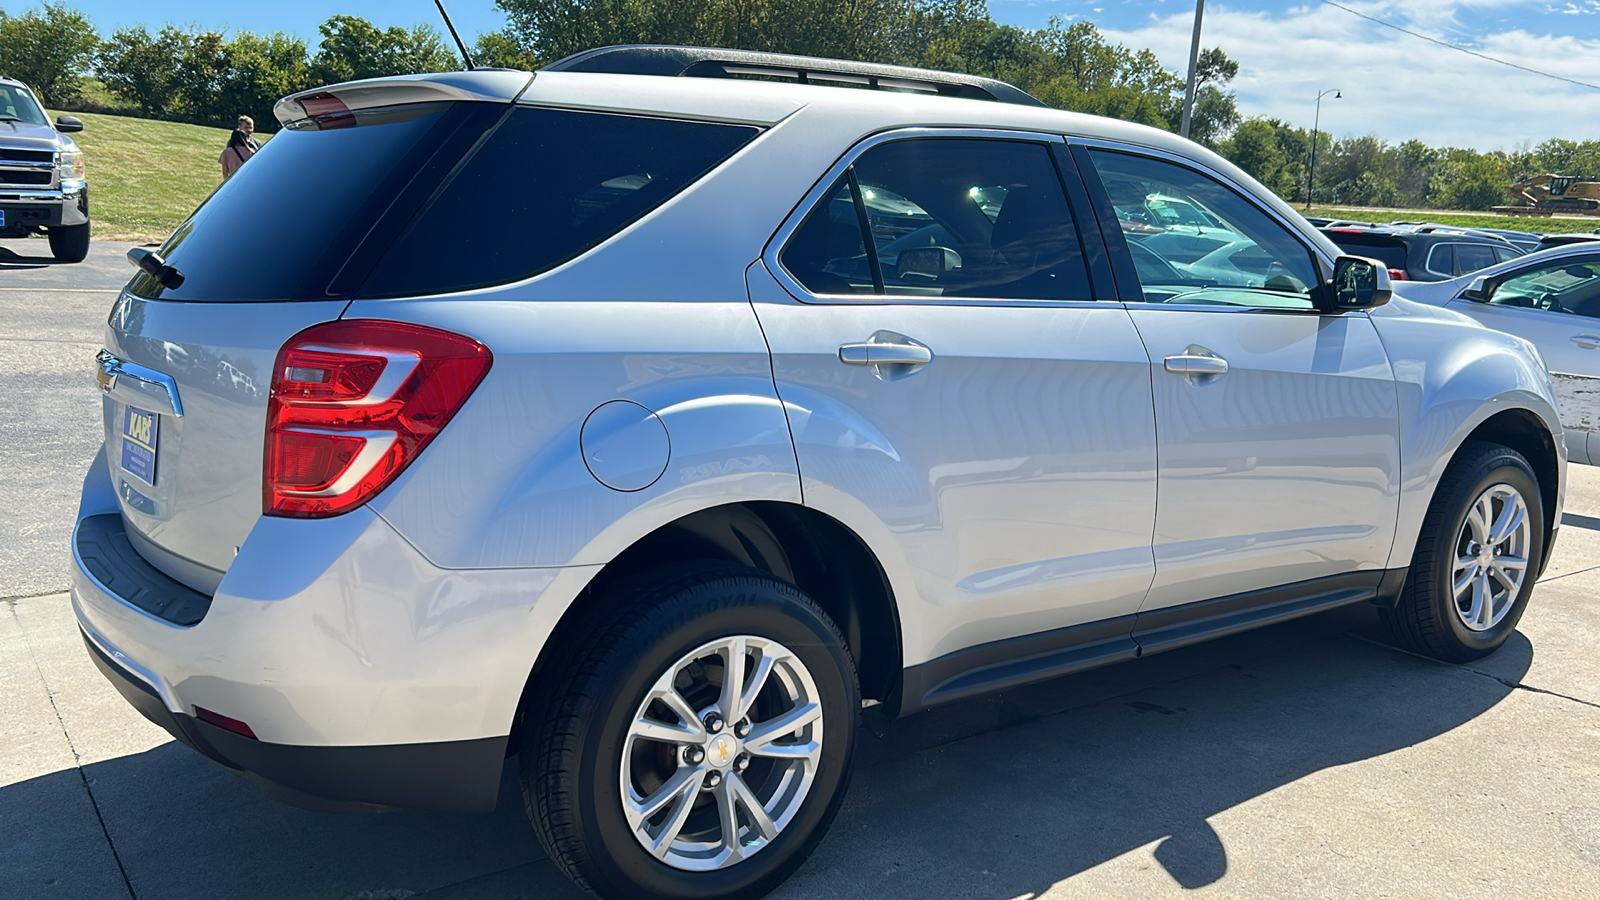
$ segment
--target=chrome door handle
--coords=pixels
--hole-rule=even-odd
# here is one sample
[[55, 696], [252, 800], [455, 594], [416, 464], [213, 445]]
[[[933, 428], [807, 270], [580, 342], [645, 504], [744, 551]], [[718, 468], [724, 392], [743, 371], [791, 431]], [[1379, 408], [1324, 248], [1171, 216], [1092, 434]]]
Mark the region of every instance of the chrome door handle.
[[1164, 366], [1167, 371], [1177, 374], [1192, 376], [1197, 375], [1209, 375], [1213, 376], [1226, 374], [1229, 368], [1227, 361], [1219, 357], [1190, 354], [1181, 354], [1164, 358]]
[[183, 409], [175, 381], [165, 374], [122, 359], [103, 349], [96, 354], [96, 379], [103, 392], [122, 403], [173, 417], [183, 417]]
[[1572, 337], [1570, 341], [1586, 349], [1595, 349], [1600, 348], [1600, 336], [1592, 334], [1580, 334]]
[[845, 364], [865, 366], [899, 365], [920, 366], [931, 362], [933, 354], [929, 348], [915, 344], [901, 343], [879, 343], [867, 342], [841, 345], [838, 352], [839, 360]]

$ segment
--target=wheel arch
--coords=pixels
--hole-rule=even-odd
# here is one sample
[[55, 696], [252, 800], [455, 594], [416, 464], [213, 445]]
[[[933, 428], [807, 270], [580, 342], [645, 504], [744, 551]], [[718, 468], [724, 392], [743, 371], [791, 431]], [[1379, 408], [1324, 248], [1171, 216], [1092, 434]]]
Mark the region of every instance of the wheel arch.
[[1542, 556], [1538, 565], [1538, 573], [1542, 572], [1551, 555], [1552, 537], [1557, 527], [1562, 495], [1561, 468], [1562, 455], [1556, 443], [1563, 439], [1554, 434], [1543, 418], [1527, 408], [1511, 408], [1495, 413], [1476, 426], [1454, 450], [1451, 461], [1452, 465], [1466, 443], [1476, 441], [1495, 443], [1516, 451], [1526, 459], [1533, 468], [1540, 491], [1545, 524]]
[[544, 671], [557, 649], [585, 639], [609, 613], [604, 604], [609, 589], [623, 579], [675, 561], [712, 560], [747, 565], [801, 588], [821, 606], [837, 624], [856, 663], [862, 696], [891, 706], [897, 702], [903, 664], [903, 646], [899, 611], [889, 579], [875, 554], [854, 531], [830, 516], [799, 504], [777, 501], [745, 501], [701, 509], [660, 526], [632, 543], [592, 577], [563, 613], [541, 649], [529, 675], [512, 728], [510, 753], [519, 746], [525, 713], [533, 699], [545, 688]]

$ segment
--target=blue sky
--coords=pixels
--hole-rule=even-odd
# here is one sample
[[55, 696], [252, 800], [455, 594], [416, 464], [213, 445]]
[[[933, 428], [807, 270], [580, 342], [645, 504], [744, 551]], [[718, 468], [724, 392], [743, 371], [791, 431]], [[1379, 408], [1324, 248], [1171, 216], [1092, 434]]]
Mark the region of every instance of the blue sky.
[[[1321, 88], [1340, 88], [1344, 98], [1323, 103], [1322, 126], [1338, 135], [1373, 133], [1393, 142], [1415, 137], [1435, 144], [1512, 149], [1553, 136], [1600, 140], [1600, 90], [1566, 84], [1490, 63], [1392, 31], [1315, 0], [1281, 4], [1256, 0], [1209, 0], [1203, 38], [1205, 46], [1221, 45], [1242, 67], [1234, 86], [1244, 114], [1273, 116], [1309, 126], [1315, 97]], [[1345, 6], [1444, 40], [1581, 81], [1600, 84], [1600, 0], [1338, 0]], [[309, 0], [276, 0], [266, 3], [220, 4], [212, 0], [175, 0], [135, 5], [121, 0], [69, 0], [107, 33], [122, 25], [172, 23], [296, 32], [316, 44], [316, 26], [334, 11], [362, 16], [380, 25], [439, 22], [431, 0], [347, 0], [334, 6]], [[1152, 47], [1170, 69], [1185, 68], [1194, 6], [1192, 0], [988, 0], [992, 16], [999, 22], [1026, 27], [1041, 27], [1052, 16], [1093, 21], [1112, 38], [1135, 48]], [[504, 17], [490, 0], [445, 0], [467, 40], [503, 25]], [[16, 13], [33, 4], [13, 0], [4, 7]]]

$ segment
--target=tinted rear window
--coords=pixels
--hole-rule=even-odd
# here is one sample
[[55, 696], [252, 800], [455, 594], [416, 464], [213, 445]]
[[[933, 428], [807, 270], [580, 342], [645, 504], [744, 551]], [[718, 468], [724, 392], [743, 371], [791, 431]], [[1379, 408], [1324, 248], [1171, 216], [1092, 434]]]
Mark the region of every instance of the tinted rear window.
[[759, 132], [755, 127], [527, 107], [515, 110], [459, 169], [379, 263], [360, 293], [365, 296], [422, 295], [464, 290], [519, 280], [546, 271], [583, 253], [671, 198], [734, 153]]
[[[161, 248], [167, 262], [186, 277], [180, 288], [166, 289], [144, 274], [135, 278], [130, 288], [140, 296], [185, 301], [272, 301], [320, 295], [337, 263], [343, 261], [377, 212], [368, 201], [381, 189], [385, 197], [395, 189], [391, 174], [414, 163], [417, 153], [428, 145], [429, 133], [460, 118], [450, 104], [422, 104], [358, 113], [356, 127], [278, 132], [231, 178], [222, 183]], [[322, 284], [308, 287], [308, 282], [320, 276]]]
[[1355, 233], [1323, 232], [1337, 245], [1347, 253], [1358, 256], [1376, 259], [1384, 263], [1385, 267], [1404, 270], [1406, 266], [1406, 247], [1396, 239], [1382, 235], [1374, 235]]

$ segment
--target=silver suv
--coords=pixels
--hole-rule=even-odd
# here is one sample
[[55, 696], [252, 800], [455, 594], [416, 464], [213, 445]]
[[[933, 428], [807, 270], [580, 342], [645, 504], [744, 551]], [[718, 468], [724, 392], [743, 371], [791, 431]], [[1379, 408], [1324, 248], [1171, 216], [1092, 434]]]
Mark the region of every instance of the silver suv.
[[[1390, 295], [1382, 264], [1346, 257], [1267, 190], [1196, 144], [1139, 125], [1048, 109], [1006, 84], [944, 73], [691, 48], [607, 48], [529, 72], [486, 71], [369, 81], [294, 95], [277, 104], [284, 130], [151, 255], [113, 306], [99, 363], [106, 443], [84, 481], [72, 600], [91, 656], [131, 703], [186, 744], [283, 798], [326, 807], [492, 809], [505, 758], [517, 757], [532, 825], [552, 861], [596, 895], [713, 898], [762, 894], [795, 870], [824, 833], [845, 792], [862, 708], [892, 716], [1349, 604], [1376, 603], [1405, 647], [1449, 661], [1492, 653], [1517, 624], [1560, 522], [1565, 455], [1547, 371], [1526, 341]], [[1204, 270], [1140, 246], [1160, 229], [1123, 220], [1117, 209], [1154, 194], [1205, 212], [1234, 249]]]
[[83, 155], [69, 134], [82, 131], [82, 121], [72, 116], [59, 116], [54, 127], [31, 91], [18, 80], [0, 77], [0, 237], [21, 237], [40, 232], [46, 233], [53, 256], [64, 262], [78, 262], [87, 257], [90, 241], [88, 194]]

